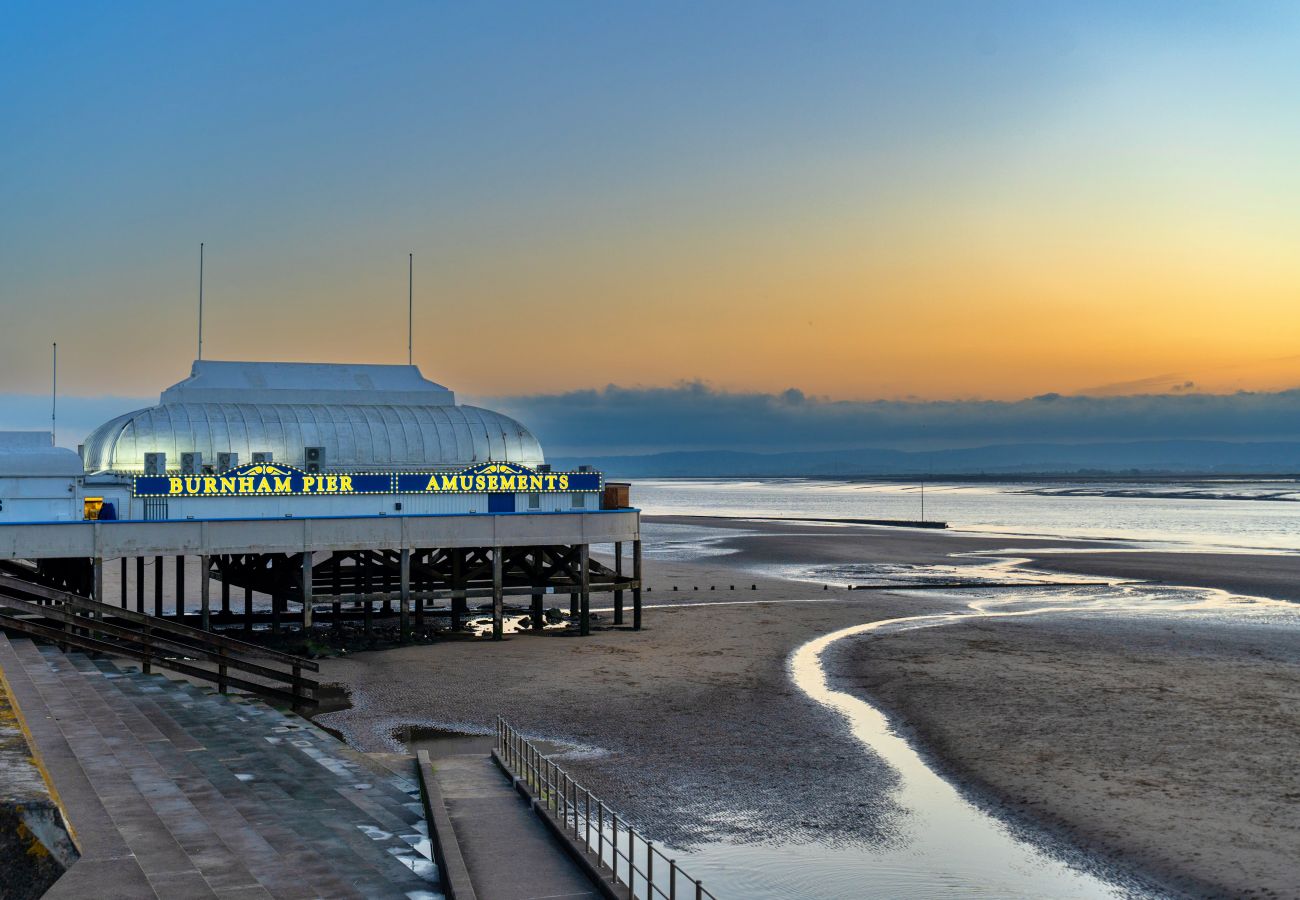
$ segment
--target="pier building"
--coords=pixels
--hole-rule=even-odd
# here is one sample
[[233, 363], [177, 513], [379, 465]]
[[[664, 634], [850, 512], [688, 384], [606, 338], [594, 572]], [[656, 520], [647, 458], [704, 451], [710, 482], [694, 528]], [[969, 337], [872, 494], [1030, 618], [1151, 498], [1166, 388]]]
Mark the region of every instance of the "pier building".
[[[632, 594], [632, 627], [640, 627], [640, 521], [623, 485], [612, 485], [591, 468], [551, 471], [537, 439], [524, 425], [501, 413], [456, 403], [454, 392], [423, 377], [416, 366], [207, 361], [195, 361], [189, 377], [164, 390], [157, 405], [118, 416], [90, 432], [77, 454], [49, 446], [49, 435], [0, 436], [0, 570], [13, 578], [163, 616], [164, 568], [172, 569], [175, 615], [203, 628], [264, 623], [278, 630], [291, 614], [309, 629], [317, 617], [361, 617], [369, 629], [373, 615], [397, 610], [404, 632], [431, 617], [458, 630], [477, 605], [490, 609], [493, 637], [502, 637], [506, 602], [522, 601], [532, 629], [543, 630], [548, 595], [568, 596], [571, 614], [588, 633], [592, 592], [614, 593], [614, 624], [622, 625], [624, 592]], [[612, 567], [591, 559], [591, 545], [608, 545], [614, 553]], [[118, 597], [106, 597], [104, 572], [117, 565]], [[186, 585], [187, 559], [198, 560], [198, 584]], [[254, 610], [254, 594], [269, 598], [269, 609]]]

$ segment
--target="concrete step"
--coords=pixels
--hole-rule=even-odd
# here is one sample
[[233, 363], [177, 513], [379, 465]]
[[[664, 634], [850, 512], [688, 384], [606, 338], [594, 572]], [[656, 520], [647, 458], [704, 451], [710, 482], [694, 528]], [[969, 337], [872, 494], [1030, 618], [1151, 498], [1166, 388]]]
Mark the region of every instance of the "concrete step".
[[[15, 638], [0, 647], [0, 665], [8, 675], [16, 668], [27, 686], [25, 705], [41, 723], [38, 751], [44, 756], [48, 743], [60, 762], [51, 775], [66, 810], [81, 845], [85, 822], [97, 851], [76, 864], [56, 885], [50, 896], [267, 897], [440, 897], [415, 783], [370, 761], [303, 720], [245, 699], [221, 696], [104, 661]], [[120, 894], [100, 888], [99, 882], [123, 885]]]
[[[202, 771], [204, 777], [232, 802], [238, 802], [282, 843], [295, 841], [309, 848], [329, 847], [322, 862], [340, 879], [367, 896], [383, 896], [395, 884], [416, 895], [437, 884], [416, 784], [411, 777], [398, 777], [294, 714], [281, 713], [257, 701], [246, 702], [172, 682], [177, 689], [151, 692], [151, 702], [173, 718], [204, 749], [185, 754], [185, 760]], [[131, 672], [112, 682], [123, 693], [150, 691], [166, 680]], [[100, 659], [94, 663], [107, 673], [112, 665]]]

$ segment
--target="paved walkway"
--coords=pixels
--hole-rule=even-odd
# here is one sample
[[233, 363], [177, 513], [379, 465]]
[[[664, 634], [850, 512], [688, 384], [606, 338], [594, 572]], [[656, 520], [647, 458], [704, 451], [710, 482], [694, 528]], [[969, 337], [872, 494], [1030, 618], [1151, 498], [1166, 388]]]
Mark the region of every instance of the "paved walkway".
[[139, 672], [0, 634], [0, 666], [71, 826], [81, 857], [45, 896], [52, 898], [223, 898], [394, 897], [425, 900], [441, 897], [416, 782], [352, 750], [300, 718], [252, 701], [206, 693], [196, 687]]
[[434, 770], [478, 900], [573, 900], [602, 897], [557, 841], [492, 760], [480, 752], [469, 755], [440, 756], [433, 759]]

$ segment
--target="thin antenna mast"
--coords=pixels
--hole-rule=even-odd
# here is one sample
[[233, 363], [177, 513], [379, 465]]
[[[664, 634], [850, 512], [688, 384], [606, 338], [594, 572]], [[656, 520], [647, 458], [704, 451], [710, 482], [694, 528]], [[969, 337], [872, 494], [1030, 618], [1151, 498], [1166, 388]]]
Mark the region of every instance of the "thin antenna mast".
[[408, 366], [413, 364], [413, 253], [408, 253]]
[[52, 344], [52, 397], [51, 420], [51, 445], [56, 447], [57, 395], [57, 341]]
[[204, 257], [204, 243], [201, 241], [200, 248], [199, 283], [198, 328], [198, 352], [197, 356], [198, 360], [202, 360], [203, 344], [203, 279]]

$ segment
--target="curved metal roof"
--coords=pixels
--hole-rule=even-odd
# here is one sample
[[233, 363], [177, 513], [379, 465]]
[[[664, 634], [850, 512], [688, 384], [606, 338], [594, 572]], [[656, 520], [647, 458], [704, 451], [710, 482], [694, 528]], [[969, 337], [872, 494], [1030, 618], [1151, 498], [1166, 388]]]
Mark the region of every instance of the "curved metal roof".
[[[377, 471], [458, 468], [489, 460], [510, 461], [533, 467], [545, 460], [538, 440], [520, 423], [494, 411], [450, 403], [451, 392], [421, 378], [415, 367], [314, 365], [296, 364], [196, 363], [191, 378], [163, 393], [160, 405], [122, 415], [100, 426], [84, 440], [85, 471], [141, 472], [146, 452], [165, 452], [169, 469], [179, 468], [181, 452], [201, 452], [204, 465], [216, 465], [218, 453], [237, 452], [240, 463], [251, 462], [253, 452], [270, 452], [275, 461], [302, 467], [305, 447], [324, 447], [326, 470]], [[202, 381], [214, 369], [221, 378]]]

